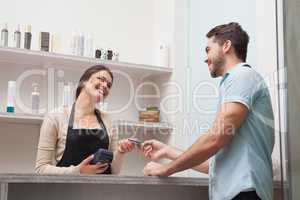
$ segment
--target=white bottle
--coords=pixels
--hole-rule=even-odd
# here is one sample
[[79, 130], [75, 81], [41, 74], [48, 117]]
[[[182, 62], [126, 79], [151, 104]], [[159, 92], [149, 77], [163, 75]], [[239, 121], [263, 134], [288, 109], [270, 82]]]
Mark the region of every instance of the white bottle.
[[20, 25], [18, 25], [17, 28], [14, 33], [13, 47], [18, 48], [22, 47], [21, 46], [21, 38]]
[[10, 113], [14, 113], [15, 111], [15, 104], [16, 88], [16, 82], [14, 81], [9, 81], [8, 83], [7, 100], [7, 112]]
[[53, 33], [51, 36], [51, 52], [54, 52], [59, 53], [61, 50], [61, 39], [59, 34], [57, 33]]
[[38, 90], [38, 84], [36, 83], [34, 83], [32, 84], [33, 90], [31, 94], [32, 111], [33, 114], [39, 114], [40, 98], [40, 94]]
[[158, 48], [157, 57], [157, 64], [158, 66], [167, 67], [169, 66], [169, 48], [167, 44], [165, 43], [160, 43]]
[[80, 33], [79, 38], [78, 53], [77, 55], [80, 56], [84, 56], [84, 52], [85, 48], [84, 50], [85, 46], [85, 38], [83, 34], [84, 33]]
[[72, 104], [72, 95], [71, 86], [69, 83], [68, 85], [64, 85], [63, 92], [63, 106], [66, 107], [70, 107]]
[[77, 31], [73, 33], [71, 44], [71, 54], [74, 55], [79, 55], [80, 36]]
[[84, 44], [84, 55], [87, 57], [93, 57], [94, 53], [94, 51], [93, 38], [89, 35], [88, 35]]
[[6, 47], [8, 47], [8, 26], [6, 22], [4, 26], [4, 27], [1, 31], [1, 46]]

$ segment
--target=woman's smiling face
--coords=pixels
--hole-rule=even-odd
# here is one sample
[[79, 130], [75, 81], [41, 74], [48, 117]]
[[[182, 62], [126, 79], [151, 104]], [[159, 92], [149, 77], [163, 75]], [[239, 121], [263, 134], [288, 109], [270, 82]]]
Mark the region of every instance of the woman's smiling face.
[[101, 70], [91, 75], [91, 76], [88, 81], [85, 82], [84, 90], [90, 95], [95, 102], [99, 102], [104, 100], [104, 98], [108, 95], [110, 90], [112, 86], [112, 78], [109, 73], [105, 70]]

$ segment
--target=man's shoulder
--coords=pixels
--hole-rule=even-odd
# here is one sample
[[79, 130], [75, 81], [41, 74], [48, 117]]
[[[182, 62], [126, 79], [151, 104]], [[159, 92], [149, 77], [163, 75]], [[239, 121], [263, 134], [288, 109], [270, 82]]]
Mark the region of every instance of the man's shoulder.
[[244, 66], [241, 66], [239, 67], [231, 73], [229, 77], [228, 76], [228, 81], [237, 80], [235, 81], [250, 83], [252, 82], [257, 83], [257, 82], [262, 80], [262, 78], [260, 74], [256, 71], [253, 68]]

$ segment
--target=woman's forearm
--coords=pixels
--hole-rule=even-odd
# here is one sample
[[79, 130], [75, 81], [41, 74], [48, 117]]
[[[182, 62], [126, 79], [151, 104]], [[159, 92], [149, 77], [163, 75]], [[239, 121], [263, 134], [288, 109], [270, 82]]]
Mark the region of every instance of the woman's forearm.
[[117, 149], [114, 153], [114, 158], [111, 165], [112, 170], [112, 174], [119, 174], [121, 170], [122, 163], [125, 155], [124, 153], [120, 153]]

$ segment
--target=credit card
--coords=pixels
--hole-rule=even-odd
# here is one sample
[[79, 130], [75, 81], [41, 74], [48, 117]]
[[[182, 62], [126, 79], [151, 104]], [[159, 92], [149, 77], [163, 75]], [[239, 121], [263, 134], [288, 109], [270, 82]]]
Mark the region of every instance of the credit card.
[[128, 140], [134, 143], [135, 143], [135, 144], [140, 146], [142, 143], [140, 140], [132, 138], [128, 138]]

